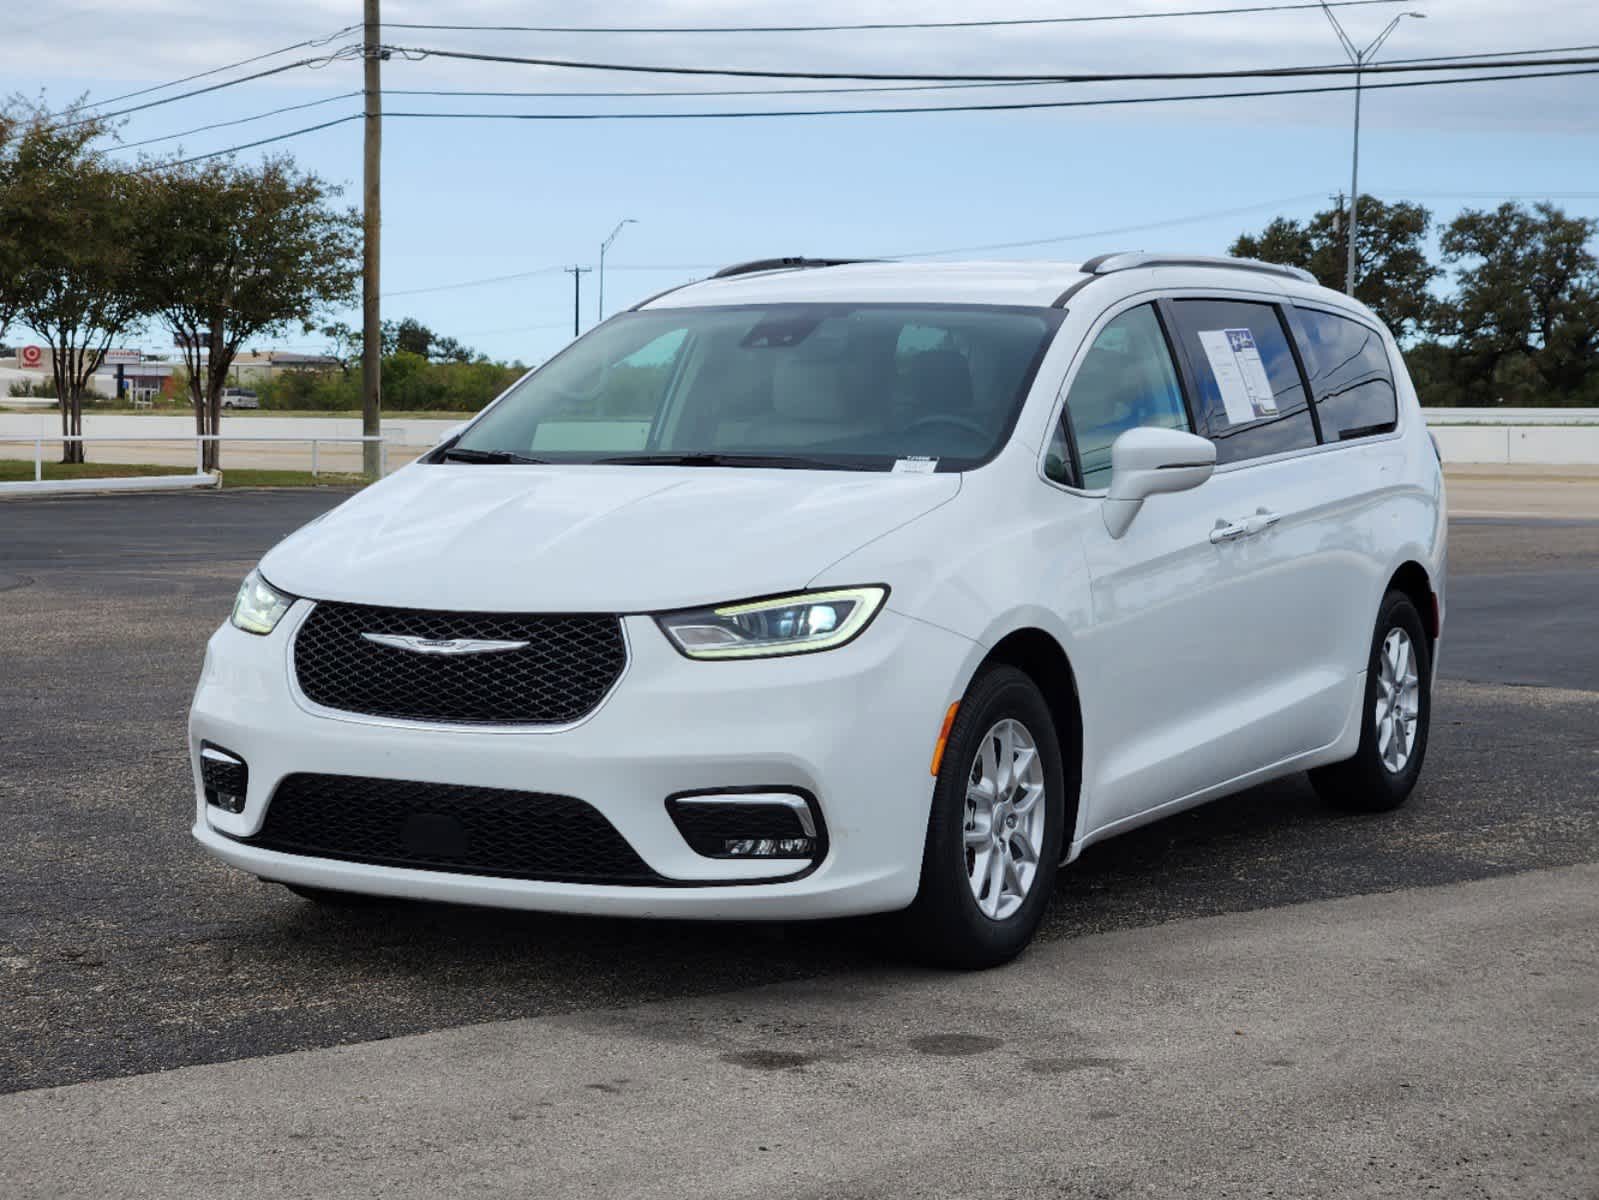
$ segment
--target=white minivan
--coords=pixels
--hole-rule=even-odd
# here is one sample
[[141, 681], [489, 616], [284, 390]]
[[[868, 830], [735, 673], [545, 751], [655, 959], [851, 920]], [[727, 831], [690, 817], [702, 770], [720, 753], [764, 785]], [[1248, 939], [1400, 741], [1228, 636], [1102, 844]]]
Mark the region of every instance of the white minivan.
[[1369, 310], [1295, 269], [1242, 260], [1116, 253], [1078, 264], [770, 261], [745, 264], [648, 300], [582, 337], [426, 455], [283, 540], [252, 571], [208, 649], [189, 724], [198, 840], [219, 858], [317, 901], [376, 895], [578, 913], [744, 920], [900, 912], [909, 940], [930, 958], [965, 967], [1001, 963], [1028, 943], [1061, 868], [1094, 842], [1216, 797], [1302, 770], [1329, 801], [1364, 810], [1392, 809], [1410, 794], [1423, 764], [1444, 592], [1446, 525], [1442, 471], [1394, 340]]

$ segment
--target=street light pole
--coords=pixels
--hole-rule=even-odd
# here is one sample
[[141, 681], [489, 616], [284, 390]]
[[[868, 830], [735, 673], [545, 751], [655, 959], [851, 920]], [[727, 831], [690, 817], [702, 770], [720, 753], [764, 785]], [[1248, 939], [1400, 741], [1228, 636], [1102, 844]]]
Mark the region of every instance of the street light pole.
[[600, 248], [597, 282], [598, 299], [597, 304], [597, 321], [604, 322], [604, 301], [605, 259], [609, 247], [626, 225], [638, 223], [635, 219], [630, 218], [621, 220], [602, 244]]
[[1322, 0], [1322, 9], [1333, 27], [1347, 56], [1354, 67], [1354, 119], [1351, 186], [1347, 227], [1346, 293], [1352, 297], [1355, 293], [1357, 266], [1358, 200], [1358, 173], [1361, 106], [1361, 69], [1373, 61], [1377, 52], [1405, 17], [1424, 19], [1427, 14], [1413, 11], [1399, 14], [1362, 50], [1357, 48], [1348, 36], [1330, 7]]

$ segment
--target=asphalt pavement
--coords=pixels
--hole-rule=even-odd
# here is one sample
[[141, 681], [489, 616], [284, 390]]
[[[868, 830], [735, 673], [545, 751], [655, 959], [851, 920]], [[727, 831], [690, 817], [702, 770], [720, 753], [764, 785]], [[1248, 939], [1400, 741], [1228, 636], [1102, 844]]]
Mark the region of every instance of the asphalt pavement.
[[[1493, 991], [1465, 1025], [1484, 1043], [1512, 1014], [1497, 993], [1536, 956], [1550, 985], [1527, 986], [1520, 1018], [1550, 1045], [1578, 1047], [1547, 1070], [1549, 1112], [1530, 1106], [1521, 1077], [1494, 1107], [1515, 1055], [1538, 1039], [1520, 1034], [1431, 1098], [1440, 1112], [1476, 1093], [1481, 1175], [1437, 1164], [1437, 1177], [1480, 1188], [1455, 1194], [1599, 1195], [1593, 1160], [1570, 1153], [1573, 1132], [1599, 1139], [1592, 1032], [1572, 1010], [1594, 1011], [1592, 945], [1565, 933], [1596, 915], [1571, 908], [1595, 883], [1579, 864], [1599, 862], [1599, 671], [1592, 604], [1599, 582], [1599, 523], [1471, 520], [1452, 524], [1450, 605], [1431, 749], [1420, 789], [1400, 813], [1356, 818], [1323, 808], [1300, 777], [1261, 787], [1093, 848], [1063, 876], [1036, 950], [1015, 967], [965, 983], [891, 964], [870, 923], [764, 926], [607, 921], [403, 904], [326, 912], [211, 861], [188, 838], [192, 802], [183, 745], [185, 712], [204, 646], [244, 573], [276, 539], [340, 500], [332, 491], [236, 492], [32, 500], [0, 508], [0, 1086], [5, 1093], [193, 1067], [194, 1093], [160, 1094], [173, 1132], [195, 1096], [223, 1087], [310, 1086], [380, 1042], [466, 1056], [494, 1084], [493, 1051], [569, 1030], [638, 1025], [641, 1054], [687, 1079], [697, 1068], [680, 1027], [703, 1010], [730, 1024], [749, 998], [776, 1048], [743, 1029], [725, 1052], [749, 1055], [750, 1072], [705, 1075], [704, 1085], [772, 1099], [761, 1120], [786, 1112], [802, 1128], [819, 1079], [885, 1106], [826, 1118], [881, 1116], [917, 1146], [936, 1131], [894, 1107], [892, 1081], [909, 1081], [902, 1105], [933, 1104], [954, 1081], [922, 1063], [1025, 1036], [1032, 1061], [1126, 1059], [1140, 1066], [1039, 1068], [990, 1055], [1038, 1105], [1072, 1102], [1083, 1153], [1106, 1169], [1080, 1173], [1080, 1195], [1122, 1193], [1137, 1145], [1109, 1116], [1088, 1136], [1096, 1110], [1129, 1116], [1125, 1073], [1149, 1083], [1165, 1063], [1122, 1027], [1113, 1048], [1071, 1038], [1071, 1015], [1007, 1036], [1009, 979], [1054, 985], [1110, 1033], [1119, 985], [1130, 1003], [1158, 995], [1179, 1008], [1249, 991], [1178, 951], [1187, 937], [1233, 939], [1275, 970], [1252, 1013], [1320, 1003], [1340, 1029], [1452, 1000], [1464, 1012], [1471, 978]], [[88, 1144], [40, 1126], [42, 1112], [79, 1128], [87, 1111], [119, 1115], [106, 1128], [141, 1137], [138, 1115], [120, 1100], [157, 1097], [153, 1082], [131, 1079], [20, 1097], [0, 1118], [70, 1159]], [[1488, 895], [1478, 927], [1452, 926], [1450, 949], [1389, 977], [1430, 943], [1408, 926], [1371, 945], [1371, 990], [1344, 995], [1335, 985], [1360, 939], [1329, 902], [1348, 897], [1366, 924], [1389, 913], [1439, 913]], [[947, 1194], [865, 1154], [853, 1174], [830, 1148], [823, 1164], [785, 1160], [785, 1194]], [[838, 1015], [864, 995], [875, 1003], [857, 1037], [904, 1052], [864, 1055], [871, 1078], [831, 1078], [802, 1062], [806, 1029], [849, 1027]], [[1304, 1087], [1271, 1092], [1287, 1142], [1261, 1134], [1257, 1154], [1304, 1155], [1314, 1122], [1303, 1111], [1342, 1073], [1336, 1037], [1310, 1060], [1282, 1051], [1314, 1074]], [[1250, 1112], [1250, 1083], [1173, 1046], [1186, 1063], [1189, 1128], [1217, 1128], [1228, 1105]], [[608, 1075], [591, 1081], [590, 1125], [672, 1159], [674, 1124], [611, 1098]], [[1036, 1159], [1042, 1134], [1069, 1136], [1053, 1109], [1021, 1138], [1003, 1123], [1026, 1111], [1009, 1098], [985, 1121], [962, 1100], [951, 1116], [990, 1153]], [[1190, 1137], [1202, 1194], [1264, 1194], [1263, 1176], [1204, 1153]], [[359, 1142], [329, 1115], [287, 1146], [328, 1163]], [[1562, 1175], [1524, 1171], [1542, 1191], [1491, 1188], [1505, 1162], [1553, 1152]], [[1419, 1147], [1369, 1129], [1351, 1144], [1352, 1160], [1399, 1163]], [[0, 1191], [39, 1195], [40, 1158], [0, 1163]], [[1423, 1083], [1455, 1053], [1441, 1042], [1414, 1061], [1395, 1051]], [[1547, 937], [1516, 898], [1536, 893], [1562, 923]], [[1362, 1194], [1416, 1194], [1368, 1163]], [[1119, 977], [1109, 964], [1149, 953], [1166, 968]], [[567, 1072], [576, 1043], [535, 1062], [538, 1072]], [[603, 1176], [571, 1175], [573, 1193], [607, 1194]], [[1108, 996], [1071, 982], [1087, 959]], [[1340, 1122], [1370, 1103], [1352, 1084]], [[347, 1194], [301, 1181], [278, 1194]], [[535, 1137], [532, 1123], [505, 1133], [503, 1149]], [[1273, 1174], [1282, 1195], [1346, 1194], [1289, 1185]], [[1170, 1129], [1183, 1127], [1181, 1104], [1160, 1109]], [[1325, 969], [1309, 961], [1325, 946], [1340, 949]], [[691, 1100], [679, 1091], [656, 1096], [677, 1111]], [[419, 1146], [447, 1131], [413, 1126]], [[204, 1194], [258, 1194], [218, 1183]], [[366, 1086], [385, 1087], [380, 1057]], [[993, 1184], [1019, 1190], [999, 1167]]]

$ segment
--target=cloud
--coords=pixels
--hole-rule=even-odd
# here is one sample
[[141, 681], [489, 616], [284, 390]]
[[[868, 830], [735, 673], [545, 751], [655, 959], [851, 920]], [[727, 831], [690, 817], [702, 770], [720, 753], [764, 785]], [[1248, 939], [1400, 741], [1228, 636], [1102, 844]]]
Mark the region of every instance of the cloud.
[[[1341, 49], [1320, 11], [1291, 12], [968, 30], [894, 30], [820, 34], [555, 35], [388, 29], [389, 43], [616, 61], [789, 69], [986, 72], [1234, 69], [1341, 62]], [[106, 0], [57, 0], [62, 5], [45, 21], [13, 31], [0, 46], [0, 68], [24, 92], [49, 83], [59, 103], [79, 89], [103, 95], [134, 83], [180, 77], [300, 40], [332, 34], [356, 11], [312, 0], [279, 0], [269, 6], [237, 6], [222, 14], [214, 0], [146, 0], [136, 8]], [[979, 8], [964, 0], [927, 0], [913, 9], [880, 0], [839, 0], [763, 11], [733, 0], [661, 0], [640, 17], [635, 6], [575, 6], [555, 0], [469, 0], [443, 8], [426, 0], [387, 0], [387, 21], [482, 24], [759, 24], [787, 20], [816, 23], [959, 19], [1061, 15], [1060, 5], [1042, 0], [999, 0]], [[1599, 108], [1594, 76], [1574, 79], [1374, 91], [1369, 116], [1378, 126], [1590, 132]], [[1415, 0], [1429, 18], [1404, 22], [1382, 50], [1385, 59], [1599, 43], [1599, 7], [1586, 0], [1545, 0], [1530, 23], [1523, 7], [1486, 0], [1454, 0], [1446, 6]], [[767, 86], [762, 81], [656, 77], [431, 60], [386, 64], [388, 87], [530, 90], [694, 90]], [[1304, 99], [1225, 101], [1078, 112], [1082, 119], [1147, 122], [1345, 123], [1346, 95]], [[845, 96], [605, 101], [417, 99], [417, 107], [583, 108], [739, 105], [906, 104], [1010, 98], [1020, 89]], [[359, 86], [359, 64], [347, 62], [251, 84], [266, 105], [283, 92]], [[1077, 13], [1152, 12], [1241, 4], [1247, 0], [1081, 0]], [[1338, 10], [1354, 42], [1364, 46], [1403, 6], [1376, 5]], [[1050, 91], [1071, 98], [1181, 92], [1193, 85], [1152, 83], [1134, 86], [1076, 85]], [[1269, 85], [1247, 80], [1210, 90], [1249, 90]]]

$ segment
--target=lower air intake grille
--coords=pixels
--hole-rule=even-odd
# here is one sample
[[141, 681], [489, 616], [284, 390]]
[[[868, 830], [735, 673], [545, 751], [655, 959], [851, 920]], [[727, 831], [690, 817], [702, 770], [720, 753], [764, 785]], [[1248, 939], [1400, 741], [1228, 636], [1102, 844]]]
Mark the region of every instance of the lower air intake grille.
[[532, 880], [620, 884], [653, 884], [661, 881], [598, 810], [576, 798], [520, 791], [347, 776], [300, 773], [283, 778], [270, 801], [261, 831], [245, 843], [274, 851], [381, 865]]
[[[594, 711], [621, 674], [628, 658], [620, 621], [615, 615], [484, 614], [401, 609], [323, 602], [316, 604], [295, 637], [294, 665], [300, 689], [308, 699], [324, 707], [368, 715], [455, 724], [568, 724]], [[477, 650], [443, 652], [449, 642], [479, 643]]]

